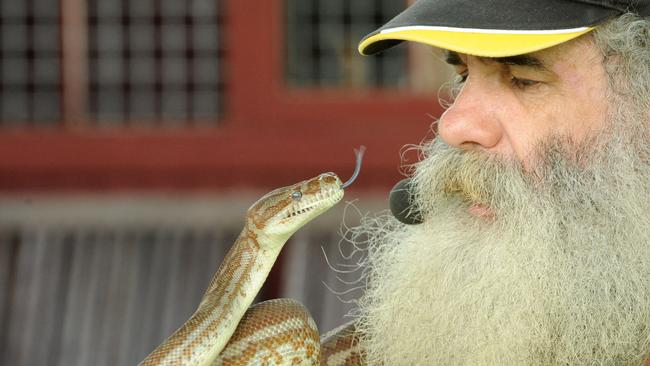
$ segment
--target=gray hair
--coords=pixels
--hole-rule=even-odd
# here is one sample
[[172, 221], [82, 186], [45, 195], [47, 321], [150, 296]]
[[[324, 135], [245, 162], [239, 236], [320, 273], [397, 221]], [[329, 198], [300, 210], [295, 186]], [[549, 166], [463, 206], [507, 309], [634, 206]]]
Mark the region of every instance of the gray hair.
[[643, 18], [631, 13], [627, 13], [612, 20], [596, 29], [592, 34], [596, 45], [602, 51], [604, 58], [604, 64], [609, 80], [610, 86], [613, 92], [631, 101], [636, 106], [647, 112], [650, 107], [650, 18]]

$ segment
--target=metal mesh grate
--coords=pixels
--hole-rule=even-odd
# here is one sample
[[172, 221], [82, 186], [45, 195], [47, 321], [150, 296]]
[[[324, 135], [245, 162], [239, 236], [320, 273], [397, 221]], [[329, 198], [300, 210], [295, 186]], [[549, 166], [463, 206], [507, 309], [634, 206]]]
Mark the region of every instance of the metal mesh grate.
[[403, 48], [373, 57], [363, 57], [357, 54], [357, 43], [364, 36], [400, 12], [406, 6], [403, 2], [392, 0], [287, 0], [287, 79], [290, 85], [309, 87], [314, 86], [387, 87], [403, 86], [406, 76], [406, 56]]
[[14, 229], [0, 230], [0, 288], [6, 296], [0, 303], [2, 331], [6, 336], [0, 343], [0, 365], [134, 365], [191, 315], [227, 247], [220, 243], [232, 241], [235, 233], [210, 230], [184, 230], [180, 228], [151, 228], [80, 228], [73, 230]]
[[197, 120], [214, 121], [220, 114], [222, 93], [220, 28], [221, 18], [219, 0], [194, 0], [188, 1], [166, 0], [90, 0], [88, 4], [89, 14], [89, 113], [92, 118], [100, 122], [147, 121], [182, 121]]
[[61, 61], [59, 17], [59, 0], [0, 0], [0, 124], [4, 126], [14, 125], [22, 126], [32, 122], [39, 125], [55, 125], [61, 118]]

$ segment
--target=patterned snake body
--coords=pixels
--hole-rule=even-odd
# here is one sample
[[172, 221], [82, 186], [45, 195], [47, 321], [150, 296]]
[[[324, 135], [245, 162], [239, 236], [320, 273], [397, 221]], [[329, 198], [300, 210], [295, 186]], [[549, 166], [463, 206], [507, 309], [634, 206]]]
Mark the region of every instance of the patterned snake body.
[[[332, 173], [325, 173], [309, 180], [273, 191], [264, 196], [248, 209], [244, 228], [214, 276], [194, 314], [176, 331], [141, 362], [139, 366], [186, 365], [281, 365], [317, 365], [320, 361], [320, 350], [317, 331], [310, 317], [301, 315], [289, 315], [300, 306], [282, 299], [270, 304], [259, 304], [251, 308], [245, 319], [240, 322], [268, 275], [283, 246], [292, 234], [341, 200], [343, 196], [342, 182]], [[253, 313], [273, 305], [273, 320], [259, 320]], [[273, 343], [272, 347], [260, 347], [266, 343]], [[288, 332], [286, 338], [282, 332]], [[238, 333], [233, 338], [236, 328]], [[280, 336], [274, 338], [268, 335]]]

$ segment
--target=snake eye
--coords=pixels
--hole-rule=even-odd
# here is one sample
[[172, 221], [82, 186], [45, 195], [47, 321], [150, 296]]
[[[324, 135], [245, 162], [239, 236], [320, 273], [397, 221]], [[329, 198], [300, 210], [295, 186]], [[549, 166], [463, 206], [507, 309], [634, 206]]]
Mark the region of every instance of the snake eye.
[[295, 200], [300, 200], [302, 197], [302, 193], [299, 191], [295, 191], [291, 193], [291, 198]]

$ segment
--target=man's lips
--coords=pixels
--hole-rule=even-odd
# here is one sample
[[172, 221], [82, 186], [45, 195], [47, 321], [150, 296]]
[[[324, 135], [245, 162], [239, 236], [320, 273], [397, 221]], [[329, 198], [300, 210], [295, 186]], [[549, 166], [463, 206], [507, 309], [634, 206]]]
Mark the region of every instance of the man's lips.
[[494, 218], [495, 214], [493, 210], [484, 204], [477, 203], [472, 205], [468, 208], [468, 212], [474, 216], [478, 217], [482, 217], [488, 219]]

